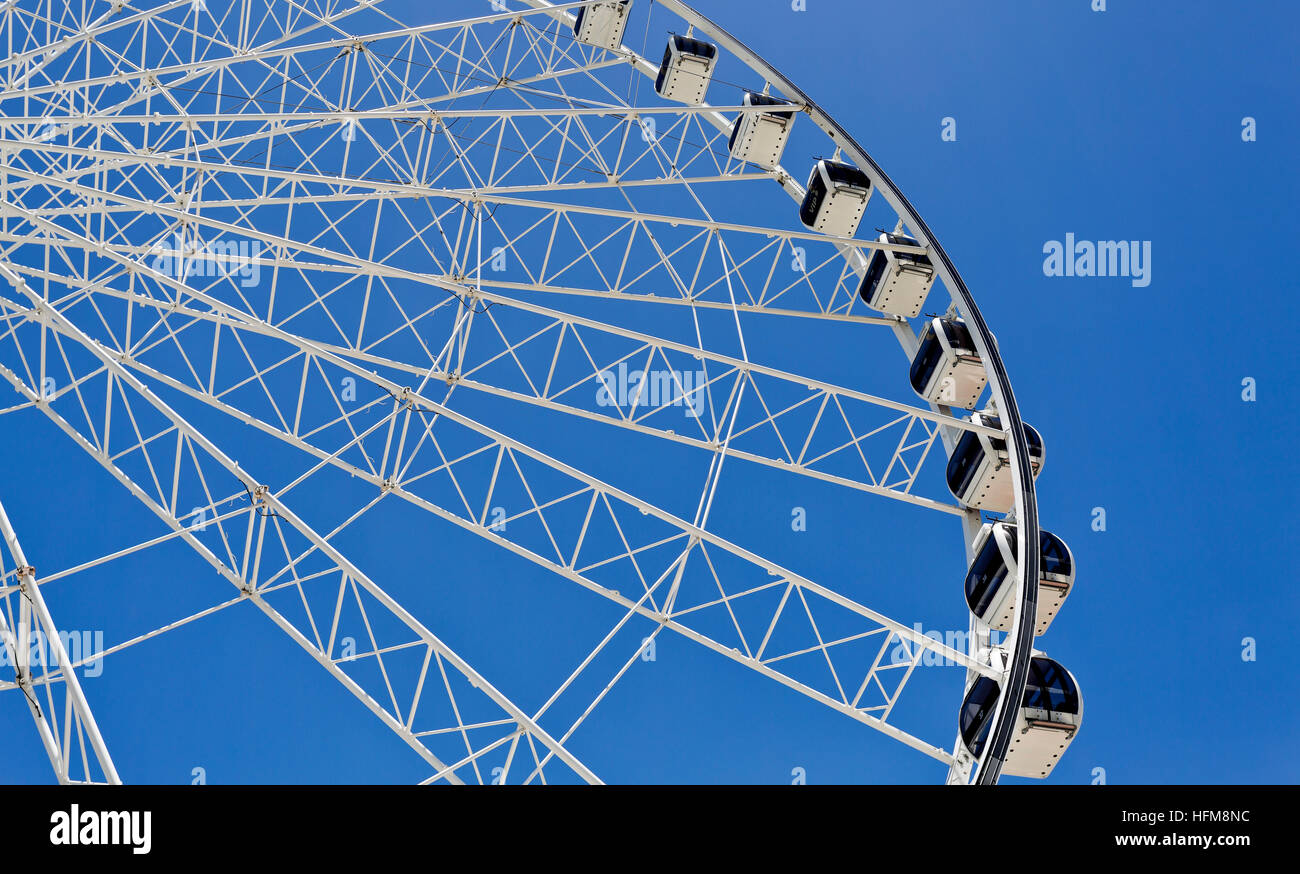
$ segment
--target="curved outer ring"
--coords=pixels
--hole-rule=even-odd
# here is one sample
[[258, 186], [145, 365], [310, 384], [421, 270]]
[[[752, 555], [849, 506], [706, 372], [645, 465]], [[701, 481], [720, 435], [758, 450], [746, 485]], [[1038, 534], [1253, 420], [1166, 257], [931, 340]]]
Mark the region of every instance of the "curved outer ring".
[[[789, 79], [721, 27], [679, 0], [656, 0], [659, 4], [708, 34], [765, 80], [779, 87], [787, 97], [803, 104], [805, 113], [872, 181], [922, 245], [928, 247], [939, 275], [953, 296], [960, 314], [971, 329], [972, 338], [990, 374], [991, 393], [1007, 435], [1010, 463], [1014, 472], [1013, 485], [1019, 554], [1025, 558], [1020, 564], [1020, 590], [1010, 644], [1011, 655], [1000, 685], [1002, 692], [975, 782], [984, 785], [997, 783], [1025, 691], [1033, 647], [1040, 559], [1038, 514], [1034, 484], [1023, 424], [1006, 370], [993, 337], [966, 284], [920, 214], [887, 175], [853, 137]], [[529, 5], [540, 8], [553, 5], [546, 0], [525, 0]], [[570, 21], [569, 13], [557, 9], [551, 14]], [[793, 195], [788, 178], [781, 182]], [[638, 56], [638, 64], [647, 63]]]

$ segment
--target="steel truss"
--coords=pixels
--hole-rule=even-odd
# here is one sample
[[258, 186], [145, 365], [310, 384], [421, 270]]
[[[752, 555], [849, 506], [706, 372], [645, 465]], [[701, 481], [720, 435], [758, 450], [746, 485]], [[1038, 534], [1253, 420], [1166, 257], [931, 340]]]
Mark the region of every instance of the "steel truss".
[[[929, 252], [988, 363], [1015, 465], [1026, 453], [1010, 386], [974, 302], [920, 218], [874, 162], [789, 82], [681, 2], [663, 3], [761, 76], [868, 172], [920, 246], [895, 246], [725, 218], [714, 191], [775, 183], [797, 200], [804, 190], [785, 168], [759, 169], [728, 157], [725, 137], [742, 105], [666, 106], [616, 77], [657, 67], [631, 50], [606, 51], [575, 42], [566, 26], [579, 2], [554, 6], [535, 0], [514, 11], [411, 28], [390, 20], [378, 1], [83, 3], [11, 2], [0, 13], [9, 58], [0, 67], [0, 273], [0, 372], [21, 398], [4, 413], [38, 409], [161, 521], [166, 533], [55, 575], [58, 580], [166, 542], [181, 541], [237, 590], [233, 599], [107, 648], [105, 656], [244, 601], [252, 603], [424, 759], [432, 781], [597, 781], [565, 745], [607, 689], [556, 740], [540, 720], [633, 617], [651, 621], [938, 760], [965, 781], [977, 766], [892, 722], [903, 692], [926, 652], [1014, 689], [1016, 669], [988, 664], [987, 639], [962, 653], [710, 530], [707, 517], [725, 458], [961, 517], [968, 542], [979, 517], [929, 488], [924, 474], [964, 430], [996, 433], [939, 407], [921, 408], [749, 358], [741, 316], [889, 330], [910, 352], [917, 338], [907, 321], [865, 310], [855, 288], [873, 249]], [[625, 616], [540, 709], [521, 710], [333, 544], [380, 502], [399, 502], [475, 535], [620, 607]], [[690, 520], [607, 482], [464, 410], [471, 397], [532, 408], [693, 450], [710, 463], [698, 512]], [[219, 447], [216, 421], [246, 426], [304, 459], [304, 471], [259, 479]], [[310, 524], [289, 502], [342, 474], [366, 495], [342, 518]], [[117, 779], [68, 661], [52, 676], [14, 679], [24, 693], [62, 681], [106, 778]], [[596, 390], [618, 367], [671, 374], [658, 403]], [[1032, 481], [1023, 473], [1015, 486], [1027, 588], [1038, 578]], [[696, 323], [695, 343], [638, 329], [631, 312], [686, 309]], [[735, 318], [735, 348], [703, 343], [699, 323], [710, 313]], [[340, 653], [339, 627], [358, 620], [367, 632], [363, 652]], [[682, 199], [678, 212], [641, 211], [635, 199], [671, 191]], [[67, 739], [49, 750], [60, 779], [68, 779]], [[2, 591], [40, 597], [30, 574]], [[505, 521], [488, 517], [495, 503], [515, 508]], [[16, 564], [26, 568], [5, 520], [5, 536]], [[689, 386], [675, 375], [700, 370], [706, 378]]]

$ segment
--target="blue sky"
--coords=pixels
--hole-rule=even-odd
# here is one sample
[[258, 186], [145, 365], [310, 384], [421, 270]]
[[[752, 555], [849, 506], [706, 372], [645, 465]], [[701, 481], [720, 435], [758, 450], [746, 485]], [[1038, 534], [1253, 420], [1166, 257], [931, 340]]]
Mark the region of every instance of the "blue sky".
[[[696, 5], [797, 83], [861, 142], [916, 206], [956, 263], [997, 337], [1023, 414], [1045, 437], [1048, 461], [1038, 485], [1041, 523], [1070, 543], [1078, 565], [1077, 587], [1040, 647], [1076, 674], [1086, 701], [1084, 727], [1050, 782], [1153, 783], [1286, 783], [1300, 778], [1295, 742], [1297, 680], [1288, 651], [1300, 609], [1286, 557], [1297, 551], [1294, 489], [1300, 478], [1294, 451], [1297, 289], [1269, 244], [1297, 234], [1295, 8], [1279, 1], [1225, 5], [1207, 0], [1113, 0], [1096, 13], [1089, 0], [877, 3], [811, 0], [798, 12], [786, 0], [698, 0]], [[200, 767], [209, 782], [413, 782], [425, 776], [414, 754], [259, 613], [242, 605], [112, 657], [84, 686], [125, 780], [185, 784]], [[940, 781], [940, 765], [680, 637], [661, 636], [653, 662], [636, 663], [569, 746], [609, 782], [789, 783], [800, 768], [808, 783]], [[619, 609], [447, 525], [382, 504], [341, 547], [526, 710], [620, 618]], [[900, 620], [938, 630], [963, 627], [961, 535], [955, 520], [728, 461], [711, 518], [720, 532]], [[10, 415], [0, 446], [11, 462], [2, 499], [37, 570], [63, 568], [159, 531], [156, 522], [37, 412]], [[230, 596], [230, 587], [175, 543], [49, 588], [50, 605], [65, 628], [106, 630], [169, 620]], [[597, 475], [689, 516], [703, 476], [698, 457], [643, 456], [641, 437], [613, 444], [555, 427], [542, 413], [484, 407], [474, 412], [509, 422], [515, 434], [556, 455], [591, 439], [579, 457]], [[901, 354], [864, 351], [856, 334], [745, 322], [750, 349], [828, 379], [912, 403]], [[1122, 277], [1046, 277], [1043, 245], [1070, 234], [1081, 240], [1150, 240], [1152, 282], [1143, 288]], [[20, 698], [0, 706], [0, 729], [12, 744], [0, 781], [48, 782], [50, 772]], [[961, 693], [956, 671], [919, 669], [915, 723], [948, 745]], [[390, 0], [384, 7], [409, 24], [477, 11], [477, 4]], [[243, 449], [263, 469], [300, 469], [281, 446]], [[641, 632], [629, 629], [601, 676], [635, 651]], [[643, 329], [681, 337], [689, 326], [678, 317]], [[725, 319], [705, 324], [719, 345], [734, 342]], [[815, 155], [789, 152], [786, 162], [797, 176]], [[808, 531], [790, 530], [794, 506], [807, 509]], [[940, 137], [945, 117], [956, 120], [955, 142]], [[1255, 118], [1257, 139], [1242, 141], [1245, 117]], [[1093, 531], [1094, 508], [1105, 509], [1106, 531]], [[1243, 639], [1254, 639], [1255, 661], [1243, 660]], [[1244, 379], [1254, 380], [1256, 400], [1243, 400]], [[794, 211], [762, 219], [790, 226]], [[877, 360], [898, 373], [872, 377]], [[712, 102], [732, 100], [715, 83]]]

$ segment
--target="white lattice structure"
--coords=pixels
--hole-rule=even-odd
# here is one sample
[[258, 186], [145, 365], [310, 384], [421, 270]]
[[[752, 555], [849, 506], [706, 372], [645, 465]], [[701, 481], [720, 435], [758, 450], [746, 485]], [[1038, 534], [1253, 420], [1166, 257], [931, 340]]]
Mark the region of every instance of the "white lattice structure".
[[[106, 656], [238, 603], [252, 603], [424, 760], [428, 781], [598, 781], [565, 744], [636, 657], [635, 652], [575, 720], [550, 724], [548, 712], [630, 620], [645, 620], [930, 756], [964, 781], [977, 766], [945, 737], [920, 738], [897, 721], [925, 652], [1014, 689], [1033, 635], [1012, 635], [1008, 663], [989, 664], [987, 628], [976, 628], [970, 652], [956, 650], [846, 595], [838, 581], [809, 579], [710, 524], [722, 470], [759, 468], [860, 493], [864, 502], [928, 509], [957, 550], [955, 516], [969, 545], [981, 519], [933, 484], [961, 432], [1007, 437], [1014, 462], [1025, 453], [1013, 396], [971, 297], [909, 204], [841, 129], [751, 52], [677, 1], [658, 8], [721, 53], [709, 98], [723, 100], [735, 78], [791, 101], [795, 129], [867, 171], [890, 221], [919, 241], [915, 247], [824, 235], [801, 226], [796, 213], [808, 165], [762, 167], [730, 158], [726, 140], [737, 115], [771, 109], [739, 99], [713, 105], [673, 105], [653, 92], [662, 36], [633, 11], [621, 48], [607, 49], [573, 39], [574, 3], [514, 2], [465, 20], [398, 23], [377, 0], [8, 1], [0, 9], [7, 59], [0, 73], [0, 373], [17, 398], [4, 412], [38, 411], [158, 520], [162, 532], [54, 574], [62, 580], [180, 541], [231, 586], [209, 609], [113, 643]], [[382, 503], [494, 546], [616, 605], [625, 618], [592, 634], [593, 650], [538, 708], [508, 698], [511, 677], [485, 678], [439, 636], [447, 627], [407, 611], [378, 569], [357, 566], [336, 542]], [[1007, 433], [972, 424], [943, 407], [890, 399], [907, 373], [834, 380], [749, 356], [744, 327], [777, 319], [915, 351], [913, 323], [866, 308], [856, 290], [873, 249], [931, 255], [953, 307], [972, 326]], [[650, 441], [704, 459], [708, 472], [678, 513], [591, 473], [581, 453], [562, 458], [497, 409], [605, 429], [608, 441]], [[16, 675], [4, 684], [33, 701], [58, 685], [69, 715], [31, 706], [60, 779], [69, 779], [74, 740], [88, 781], [118, 777], [67, 658], [43, 676]], [[19, 629], [54, 629], [32, 576], [6, 518], [3, 530], [13, 563], [2, 593], [23, 605]], [[1029, 617], [1038, 575], [1032, 481], [1017, 467], [1016, 506]], [[661, 375], [656, 395], [598, 388], [629, 369]], [[775, 645], [773, 632], [795, 622], [813, 642], [797, 650]], [[341, 625], [366, 628], [360, 652], [340, 652]], [[436, 3], [430, 18], [460, 17], [481, 5]], [[674, 338], [656, 329], [672, 318], [695, 329]], [[253, 455], [241, 433], [277, 450]], [[336, 482], [342, 504], [320, 506]], [[793, 669], [814, 657], [821, 674]]]

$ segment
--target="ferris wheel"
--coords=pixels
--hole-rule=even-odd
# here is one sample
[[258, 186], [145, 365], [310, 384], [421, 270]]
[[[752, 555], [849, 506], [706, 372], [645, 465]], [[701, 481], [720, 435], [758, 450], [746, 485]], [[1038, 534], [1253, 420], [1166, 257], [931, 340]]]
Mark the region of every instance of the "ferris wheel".
[[[7, 0], [0, 8], [7, 59], [0, 77], [0, 374], [13, 394], [2, 410], [30, 453], [58, 440], [91, 458], [156, 525], [97, 555], [31, 555], [12, 495], [2, 494], [4, 688], [25, 699], [59, 782], [119, 782], [113, 731], [96, 723], [85, 667], [226, 610], [258, 611], [412, 750], [421, 782], [601, 782], [601, 750], [582, 745], [582, 727], [659, 638], [683, 637], [704, 666], [724, 661], [784, 688], [783, 707], [826, 707], [936, 763], [935, 778], [960, 783], [1049, 775], [1082, 723], [1082, 699], [1073, 676], [1036, 647], [1075, 583], [1074, 559], [1065, 543], [1039, 526], [1034, 487], [1046, 441], [1023, 421], [995, 341], [966, 285], [918, 212], [859, 144], [801, 90], [724, 29], [677, 0], [433, 4], [434, 21], [400, 22], [377, 0]], [[925, 632], [919, 615], [888, 615], [859, 580], [819, 577], [772, 551], [733, 508], [772, 490], [814, 488], [873, 521], [846, 527], [845, 549], [964, 556], [965, 577], [928, 578], [927, 590], [967, 624], [961, 645]], [[455, 599], [515, 565], [539, 573], [601, 610], [570, 612], [583, 651], [538, 694], [532, 665], [478, 670], [479, 656], [447, 641], [494, 622]], [[211, 605], [143, 624], [89, 649], [59, 624], [61, 598], [75, 601], [77, 581], [180, 551], [209, 571]], [[437, 566], [473, 549], [484, 579], [461, 573], [434, 600], [381, 551], [415, 548], [397, 530], [437, 543]], [[539, 586], [527, 598], [540, 615], [555, 596]]]

